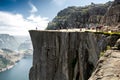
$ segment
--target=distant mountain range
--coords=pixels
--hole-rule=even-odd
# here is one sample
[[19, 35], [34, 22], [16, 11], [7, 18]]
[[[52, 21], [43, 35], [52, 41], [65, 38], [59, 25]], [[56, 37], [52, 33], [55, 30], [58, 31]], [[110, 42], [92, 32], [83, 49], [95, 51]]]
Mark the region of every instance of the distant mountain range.
[[32, 49], [32, 44], [30, 38], [25, 36], [12, 36], [8, 34], [0, 34], [0, 49], [5, 49], [14, 50], [12, 51], [16, 50], [14, 51], [21, 50]]
[[19, 45], [18, 50], [18, 51], [23, 50], [33, 49], [32, 48], [31, 40], [27, 39], [29, 40], [25, 40], [24, 42]]
[[22, 57], [21, 55], [9, 49], [0, 49], [0, 72], [4, 71], [11, 68], [15, 65], [15, 63], [19, 61]]
[[19, 46], [17, 41], [14, 36], [12, 36], [8, 34], [0, 34], [0, 48], [4, 48], [12, 50], [16, 50], [18, 46]]
[[12, 36], [8, 34], [0, 34], [0, 72], [3, 71], [7, 70], [8, 69], [13, 67], [17, 61], [18, 61], [23, 57], [31, 56], [33, 51], [32, 49], [32, 45], [29, 37], [21, 36]]

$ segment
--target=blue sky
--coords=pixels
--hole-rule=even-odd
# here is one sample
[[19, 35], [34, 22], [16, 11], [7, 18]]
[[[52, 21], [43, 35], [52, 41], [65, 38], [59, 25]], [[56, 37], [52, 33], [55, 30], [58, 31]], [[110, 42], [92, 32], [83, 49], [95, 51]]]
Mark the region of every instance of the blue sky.
[[0, 0], [0, 33], [6, 33], [14, 35], [28, 35], [28, 30], [31, 29], [35, 29], [35, 27], [38, 27], [38, 29], [43, 29], [47, 26], [48, 22], [52, 20], [57, 14], [59, 11], [69, 6], [83, 6], [91, 4], [91, 2], [96, 3], [105, 3], [109, 1], [114, 1], [112, 0]]

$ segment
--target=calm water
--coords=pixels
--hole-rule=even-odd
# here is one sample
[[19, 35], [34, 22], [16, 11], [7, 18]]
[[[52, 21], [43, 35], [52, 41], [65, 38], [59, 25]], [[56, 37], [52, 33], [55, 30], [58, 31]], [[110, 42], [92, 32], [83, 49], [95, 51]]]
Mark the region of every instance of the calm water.
[[1, 72], [0, 75], [0, 80], [29, 80], [29, 69], [31, 68], [32, 64], [32, 57], [28, 57], [21, 60], [21, 61], [16, 64], [16, 66], [13, 66], [15, 67], [11, 69], [4, 72]]

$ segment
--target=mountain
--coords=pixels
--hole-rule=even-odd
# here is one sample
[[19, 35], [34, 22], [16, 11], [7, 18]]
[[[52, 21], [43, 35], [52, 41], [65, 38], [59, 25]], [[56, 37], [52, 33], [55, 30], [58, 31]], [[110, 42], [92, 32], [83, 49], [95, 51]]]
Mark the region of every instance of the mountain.
[[28, 39], [26, 40], [22, 43], [19, 45], [18, 50], [18, 51], [23, 50], [25, 50], [32, 49], [32, 45], [31, 40]]
[[92, 4], [84, 7], [74, 7], [76, 6], [66, 8], [66, 9], [60, 11], [57, 15], [52, 21], [53, 22], [49, 22], [47, 29], [59, 29], [74, 28], [85, 27], [98, 26], [101, 22], [101, 21], [106, 13], [107, 13], [108, 8], [112, 5], [113, 2], [110, 1], [105, 4], [98, 4], [90, 3]]
[[23, 57], [19, 54], [18, 54], [15, 52], [11, 50], [7, 49], [0, 49], [0, 72], [3, 71], [7, 70], [8, 69], [13, 67], [17, 61], [18, 61]]
[[16, 50], [18, 46], [18, 43], [14, 36], [12, 36], [8, 34], [0, 34], [0, 47], [1, 49], [4, 48], [12, 50]]
[[30, 41], [30, 37], [28, 36], [22, 36], [14, 35], [14, 36], [17, 41], [19, 45], [25, 41], [25, 40], [29, 39]]
[[31, 56], [33, 52], [32, 44], [30, 39], [25, 40], [24, 42], [19, 45], [18, 50], [21, 54], [23, 54], [24, 57]]
[[7, 65], [12, 65], [13, 63], [14, 62], [10, 61], [9, 56], [7, 56], [1, 49], [0, 52], [0, 72], [2, 69], [3, 68], [7, 67]]
[[102, 19], [102, 24], [108, 25], [112, 27], [114, 27], [119, 25], [120, 27], [120, 0], [115, 0], [112, 5], [108, 8], [108, 10], [104, 16], [103, 21]]

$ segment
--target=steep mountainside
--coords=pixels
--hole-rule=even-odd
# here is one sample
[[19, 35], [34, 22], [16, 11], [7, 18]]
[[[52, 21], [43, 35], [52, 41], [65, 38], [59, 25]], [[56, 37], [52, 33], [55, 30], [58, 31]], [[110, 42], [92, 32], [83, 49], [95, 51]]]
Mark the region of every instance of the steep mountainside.
[[29, 40], [25, 40], [23, 43], [22, 42], [18, 48], [18, 51], [22, 54], [23, 54], [24, 57], [32, 55], [33, 52], [32, 43], [30, 39], [27, 39]]
[[15, 52], [11, 50], [7, 49], [0, 49], [0, 72], [3, 71], [7, 70], [8, 69], [13, 67], [11, 66], [14, 66], [16, 62], [20, 60], [21, 58], [20, 54], [18, 54]]
[[113, 6], [110, 6], [102, 21], [103, 24], [111, 26], [116, 26], [120, 24], [120, 0], [115, 0], [113, 4], [111, 5]]
[[107, 50], [104, 54], [104, 56], [100, 58], [97, 65], [95, 70], [92, 74], [92, 75], [89, 80], [120, 80], [120, 51], [118, 50]]
[[0, 34], [0, 46], [1, 50], [3, 48], [14, 50], [16, 50], [18, 46], [18, 43], [14, 37], [8, 34]]
[[83, 27], [98, 26], [96, 25], [100, 24], [101, 20], [107, 11], [109, 6], [113, 3], [112, 2], [108, 2], [105, 4], [98, 4], [90, 3], [92, 4], [84, 7], [69, 7], [59, 12], [57, 16], [53, 19], [53, 21], [49, 23], [47, 29], [56, 29], [71, 28], [76, 28]]
[[32, 49], [32, 45], [31, 40], [25, 40], [23, 43], [22, 42], [18, 48], [19, 51], [24, 50]]
[[[34, 50], [33, 59], [33, 65], [30, 71], [30, 80], [88, 80], [92, 72], [96, 65], [99, 55], [100, 51], [98, 45], [97, 47], [97, 42], [95, 36], [96, 35], [92, 33], [71, 31], [63, 31], [58, 30], [54, 31], [30, 31], [30, 33], [33, 45]], [[87, 37], [84, 37], [85, 36]]]
[[2, 69], [3, 68], [7, 67], [7, 65], [12, 65], [14, 63], [8, 58], [11, 57], [6, 55], [8, 54], [5, 54], [1, 49], [0, 52], [0, 72]]
[[[99, 53], [101, 52], [102, 54], [105, 50], [110, 49], [118, 50], [120, 47], [120, 34], [109, 34], [94, 32], [96, 33], [88, 32], [80, 32], [80, 30], [77, 31], [76, 29], [68, 29], [64, 30], [47, 30], [43, 31], [33, 30], [30, 31], [31, 38], [33, 45], [33, 65], [30, 71], [30, 72], [29, 76], [30, 80], [88, 80], [91, 74], [94, 70], [95, 69], [98, 62], [97, 62], [99, 58], [100, 57], [104, 55]], [[95, 79], [90, 79], [93, 80], [97, 80]], [[109, 60], [110, 62], [113, 60]], [[110, 73], [106, 71], [106, 72], [110, 74]], [[116, 80], [118, 79], [114, 79], [112, 80]], [[108, 71], [111, 70], [110, 68]], [[99, 62], [102, 63], [102, 62], [103, 61]], [[105, 63], [108, 64], [110, 63]], [[110, 67], [109, 65], [108, 68]], [[116, 54], [115, 56], [117, 56]], [[115, 58], [114, 56], [113, 58]], [[100, 74], [102, 74], [101, 72]], [[106, 80], [105, 78], [104, 80]], [[108, 80], [110, 80], [109, 78]]]

